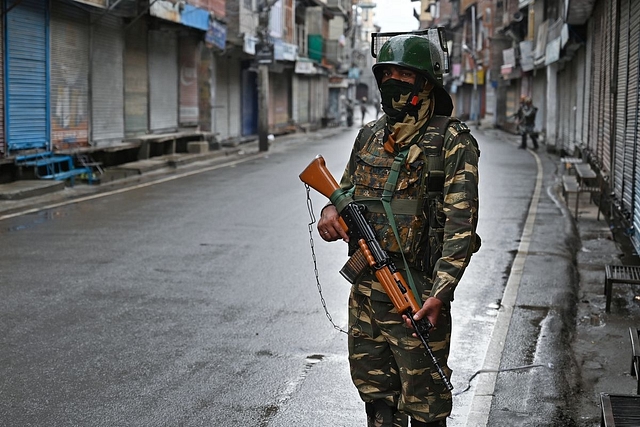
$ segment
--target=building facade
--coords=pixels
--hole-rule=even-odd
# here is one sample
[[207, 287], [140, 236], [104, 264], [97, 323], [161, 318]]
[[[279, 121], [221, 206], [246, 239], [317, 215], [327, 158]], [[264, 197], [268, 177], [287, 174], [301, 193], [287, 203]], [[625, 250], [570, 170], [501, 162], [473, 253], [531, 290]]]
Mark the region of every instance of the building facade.
[[[447, 78], [447, 86], [453, 95], [457, 114], [466, 119], [475, 120], [474, 112], [497, 127], [515, 132], [514, 114], [522, 96], [531, 98], [537, 107], [536, 128], [548, 149], [564, 155], [577, 156], [590, 163], [597, 171], [605, 198], [601, 208], [622, 224], [630, 235], [636, 251], [640, 251], [640, 152], [638, 104], [640, 97], [640, 2], [627, 0], [421, 0], [421, 27], [445, 26], [450, 40], [452, 71]], [[473, 109], [473, 82], [478, 92], [479, 108]]]

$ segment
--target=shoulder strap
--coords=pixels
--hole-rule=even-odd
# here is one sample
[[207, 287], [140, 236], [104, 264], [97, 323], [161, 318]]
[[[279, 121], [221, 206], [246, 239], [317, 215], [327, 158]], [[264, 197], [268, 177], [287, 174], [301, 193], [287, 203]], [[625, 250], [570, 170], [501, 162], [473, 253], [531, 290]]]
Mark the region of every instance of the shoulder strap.
[[381, 118], [371, 125], [365, 125], [362, 129], [358, 139], [358, 141], [360, 148], [363, 147], [371, 141], [377, 132], [383, 128], [385, 123], [383, 119]]
[[443, 148], [445, 141], [461, 133], [470, 132], [468, 126], [455, 117], [441, 116], [433, 116], [429, 123], [428, 128], [423, 137], [421, 145], [424, 154], [427, 158], [426, 178], [425, 182], [426, 186], [426, 191], [429, 197], [442, 193], [444, 186], [444, 159]]

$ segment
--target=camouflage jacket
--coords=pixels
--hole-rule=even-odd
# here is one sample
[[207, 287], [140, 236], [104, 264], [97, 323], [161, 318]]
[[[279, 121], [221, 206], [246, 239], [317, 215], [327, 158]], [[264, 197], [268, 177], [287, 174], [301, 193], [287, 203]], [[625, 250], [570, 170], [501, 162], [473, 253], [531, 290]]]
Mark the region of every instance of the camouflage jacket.
[[[430, 203], [426, 192], [424, 179], [429, 143], [423, 139], [418, 143], [420, 155], [409, 155], [406, 166], [401, 169], [391, 204], [401, 241], [399, 245], [391, 231], [384, 211], [367, 212], [367, 219], [377, 232], [380, 244], [393, 256], [403, 250], [411, 267], [421, 271], [427, 270], [418, 262], [429, 249], [430, 242], [427, 230], [429, 223], [435, 220], [442, 223], [441, 252], [438, 259], [433, 260], [431, 276], [413, 277], [423, 302], [429, 296], [437, 297], [446, 304], [453, 300], [454, 291], [479, 243], [476, 233], [478, 206], [478, 165], [479, 149], [467, 126], [458, 122], [452, 122], [446, 130], [442, 150], [444, 169], [443, 198], [437, 205], [436, 212], [429, 216], [427, 207]], [[397, 154], [390, 154], [383, 150], [384, 129], [381, 123], [371, 122], [362, 129], [357, 137], [340, 183], [341, 188], [352, 193], [356, 202], [379, 199], [388, 177], [390, 167]], [[418, 200], [417, 205], [421, 206], [415, 214], [403, 217], [397, 214], [394, 201], [401, 200]], [[366, 289], [372, 282], [365, 279], [358, 289], [363, 293], [373, 296], [377, 289]], [[396, 267], [403, 269], [401, 258], [395, 258]], [[372, 134], [374, 128], [379, 130]], [[378, 120], [384, 121], [386, 116]]]

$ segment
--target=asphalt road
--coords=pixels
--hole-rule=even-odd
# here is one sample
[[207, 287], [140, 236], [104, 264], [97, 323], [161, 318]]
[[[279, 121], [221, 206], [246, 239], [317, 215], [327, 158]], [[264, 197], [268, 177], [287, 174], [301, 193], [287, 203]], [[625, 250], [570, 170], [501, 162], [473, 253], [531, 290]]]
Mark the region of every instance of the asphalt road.
[[[177, 173], [75, 202], [51, 201], [48, 208], [6, 218], [1, 223], [0, 269], [2, 292], [0, 303], [0, 426], [48, 425], [210, 426], [356, 426], [365, 424], [363, 407], [349, 379], [345, 335], [332, 328], [322, 303], [337, 326], [345, 329], [348, 286], [337, 272], [347, 258], [344, 244], [328, 244], [319, 239], [307, 210], [317, 216], [325, 198], [311, 190], [309, 196], [297, 176], [317, 154], [322, 154], [334, 176], [339, 177], [357, 130], [354, 126], [278, 140], [267, 153], [248, 154], [183, 174]], [[457, 290], [452, 308], [454, 321], [452, 353], [454, 408], [448, 426], [565, 425], [557, 417], [569, 403], [565, 395], [573, 373], [567, 354], [567, 326], [576, 296], [569, 220], [559, 201], [547, 192], [555, 164], [545, 155], [517, 149], [517, 138], [494, 130], [473, 130], [480, 144], [480, 234], [484, 241]], [[317, 266], [322, 296], [313, 272]]]

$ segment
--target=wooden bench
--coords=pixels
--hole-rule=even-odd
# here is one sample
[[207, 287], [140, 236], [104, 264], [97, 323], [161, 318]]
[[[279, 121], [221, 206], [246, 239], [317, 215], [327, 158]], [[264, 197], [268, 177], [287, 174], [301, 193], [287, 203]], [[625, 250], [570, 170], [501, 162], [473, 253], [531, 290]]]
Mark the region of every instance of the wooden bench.
[[620, 395], [605, 393], [600, 393], [601, 407], [601, 427], [636, 427], [640, 426], [640, 396], [632, 395]]
[[576, 220], [578, 219], [578, 213], [580, 197], [581, 193], [589, 193], [590, 201], [594, 193], [598, 193], [600, 196], [598, 207], [597, 220], [599, 220], [602, 201], [602, 192], [598, 175], [591, 167], [588, 163], [582, 163], [582, 159], [572, 158], [561, 158], [564, 164], [571, 165], [576, 175], [566, 174], [562, 174], [563, 186], [563, 196], [567, 202], [567, 193], [575, 194], [575, 211], [574, 215]]
[[575, 157], [561, 157], [560, 162], [564, 164], [564, 168], [566, 172], [570, 172], [573, 170], [573, 166], [576, 164], [582, 163], [583, 159]]
[[605, 282], [604, 293], [606, 297], [606, 313], [610, 312], [610, 308], [612, 295], [612, 290], [613, 284], [631, 284], [633, 285], [640, 284], [640, 266], [607, 265], [605, 267]]
[[575, 217], [577, 220], [578, 213], [579, 201], [580, 187], [578, 182], [576, 176], [572, 175], [562, 175], [563, 187], [563, 197], [568, 204], [568, 194], [575, 194]]
[[640, 396], [640, 329], [631, 327], [630, 326], [629, 331], [632, 350], [632, 354], [630, 374], [636, 378], [637, 382], [637, 388], [636, 393]]

